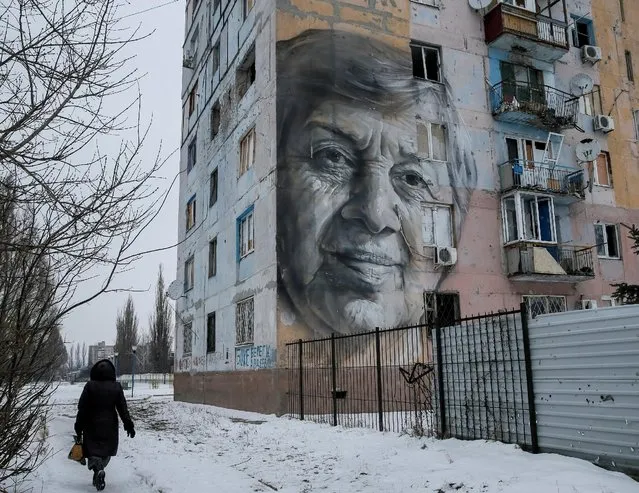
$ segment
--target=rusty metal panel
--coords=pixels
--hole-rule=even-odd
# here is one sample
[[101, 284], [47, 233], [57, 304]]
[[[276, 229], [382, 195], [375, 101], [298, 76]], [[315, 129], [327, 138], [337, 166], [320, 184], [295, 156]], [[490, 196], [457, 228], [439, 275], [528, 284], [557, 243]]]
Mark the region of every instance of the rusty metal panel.
[[624, 306], [590, 310], [583, 310], [540, 316], [530, 321], [529, 327], [539, 446], [541, 452], [554, 452], [585, 459], [609, 468], [639, 474], [639, 306]]

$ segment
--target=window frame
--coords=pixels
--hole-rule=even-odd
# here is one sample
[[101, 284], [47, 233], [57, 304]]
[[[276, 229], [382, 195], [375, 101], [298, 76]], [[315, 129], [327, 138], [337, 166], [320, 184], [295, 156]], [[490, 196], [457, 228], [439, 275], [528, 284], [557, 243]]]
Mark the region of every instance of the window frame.
[[[618, 224], [600, 222], [594, 224], [595, 232], [595, 246], [598, 258], [603, 259], [620, 260], [622, 259], [621, 244], [620, 229]], [[617, 256], [611, 256], [609, 250], [609, 241], [608, 228], [610, 227], [614, 227], [615, 233], [615, 244], [617, 251]], [[599, 226], [602, 230], [603, 243], [601, 244], [597, 243], [597, 229]], [[600, 253], [600, 247], [604, 247], [604, 254]]]
[[[250, 296], [238, 301], [236, 304], [235, 316], [236, 328], [236, 346], [250, 345], [254, 343], [255, 327], [255, 301], [254, 296]], [[241, 311], [244, 306], [248, 306], [250, 302], [251, 310], [251, 327], [241, 327], [241, 322], [245, 320], [241, 316]]]
[[216, 312], [212, 311], [207, 314], [206, 329], [206, 353], [211, 354], [216, 352]]
[[218, 237], [216, 236], [210, 240], [208, 244], [209, 245], [208, 258], [208, 277], [209, 279], [216, 276], [217, 272], [217, 257]]
[[197, 214], [196, 203], [197, 205], [196, 197], [196, 193], [187, 201], [186, 208], [186, 220], [185, 224], [186, 228], [186, 232], [190, 231], [196, 225], [197, 219]]
[[[413, 77], [417, 79], [431, 82], [441, 84], [443, 83], [443, 67], [442, 46], [433, 45], [414, 41], [410, 43], [412, 64], [414, 64], [414, 56], [413, 49], [420, 49], [420, 56], [424, 78], [414, 74], [416, 73], [413, 67]], [[437, 79], [428, 78], [427, 60], [425, 50], [434, 51], [437, 55]]]
[[[239, 262], [255, 251], [255, 227], [254, 206], [252, 205], [244, 211], [237, 219], [237, 261]], [[246, 243], [246, 250], [244, 250], [244, 226], [246, 223], [246, 229], [248, 236]]]
[[198, 79], [196, 79], [194, 84], [189, 92], [188, 101], [188, 113], [189, 119], [195, 111], [197, 106], [197, 97], [198, 83]]
[[[613, 182], [610, 155], [610, 153], [606, 151], [602, 151], [599, 155], [597, 160], [593, 161], [593, 180], [595, 185], [602, 187], [609, 188], [613, 188]], [[607, 178], [608, 184], [601, 183], [599, 175], [599, 170], [598, 161], [600, 156], [604, 156], [606, 163]]]
[[[183, 350], [183, 356], [190, 356], [192, 353], [192, 346], [193, 340], [192, 342], [193, 330], [193, 321], [183, 322], [183, 336], [182, 340]], [[186, 344], [188, 340], [188, 345]]]
[[[242, 176], [255, 165], [256, 141], [256, 136], [255, 125], [246, 132], [240, 140], [239, 151], [240, 155], [239, 160], [239, 174], [238, 178]], [[245, 153], [245, 146], [249, 146], [247, 151]], [[246, 143], [250, 141], [250, 145]]]
[[197, 135], [192, 138], [187, 147], [187, 174], [196, 166], [197, 162]]
[[184, 264], [184, 293], [188, 292], [194, 289], [195, 279], [195, 264], [194, 259], [195, 261], [194, 255], [190, 255], [192, 256], [188, 257]]
[[635, 141], [639, 141], [639, 109], [634, 109], [633, 112], [633, 119], [635, 130], [635, 135], [634, 139]]
[[635, 78], [634, 77], [634, 71], [633, 64], [632, 55], [631, 51], [627, 50], [625, 50], [624, 55], [626, 66], [627, 75], [628, 81], [633, 82], [634, 82]]
[[242, 4], [243, 12], [243, 16], [244, 20], [246, 19], [255, 6], [255, 0], [243, 0]]
[[[417, 134], [419, 139], [419, 126], [426, 128], [426, 133], [425, 135], [428, 141], [428, 149], [426, 153], [422, 152], [418, 150], [418, 155], [420, 159], [424, 159], [438, 163], [448, 163], [448, 129], [447, 125], [443, 123], [420, 120], [417, 120]], [[438, 159], [434, 157], [433, 134], [433, 126], [441, 128], [444, 140], [443, 145], [444, 154], [444, 159]]]
[[586, 94], [582, 95], [579, 99], [579, 109], [580, 113], [593, 117], [599, 115], [603, 115], [603, 108], [601, 96], [601, 89], [600, 85], [594, 85], [592, 91]]
[[211, 77], [214, 77], [217, 72], [219, 71], [220, 67], [220, 46], [221, 48], [220, 42], [220, 38], [213, 44], [211, 52]]
[[[586, 46], [596, 46], [596, 39], [594, 27], [594, 22], [591, 18], [583, 16], [572, 14], [573, 26], [572, 30], [573, 44], [576, 47], [580, 49]], [[582, 45], [579, 40], [580, 33], [577, 30], [577, 24], [584, 24], [588, 31], [588, 42]]]
[[[528, 309], [530, 315], [534, 318], [538, 315], [550, 314], [555, 313], [562, 313], [568, 311], [568, 307], [567, 300], [566, 296], [562, 295], [541, 295], [533, 294], [531, 295], [522, 295], [522, 300], [526, 305]], [[544, 313], [533, 314], [528, 300], [532, 300], [535, 299], [545, 299], [545, 309]], [[558, 300], [562, 300], [563, 310], [559, 311], [555, 311], [551, 312], [548, 308], [550, 307], [550, 299]]]
[[[450, 204], [423, 202], [422, 205], [422, 212], [424, 215], [424, 219], [422, 223], [422, 236], [423, 246], [435, 248], [440, 247], [455, 247], [454, 220], [454, 209]], [[436, 222], [439, 214], [437, 212], [441, 210], [446, 210], [448, 213], [448, 228], [449, 238], [447, 239], [449, 244], [441, 243], [438, 238]], [[432, 229], [431, 235], [433, 239], [433, 243], [429, 243], [426, 241], [424, 231], [426, 227], [426, 216], [427, 212], [431, 214], [430, 222]]]
[[219, 176], [218, 167], [216, 167], [210, 172], [209, 183], [209, 209], [216, 204], [218, 200], [219, 186]]
[[[547, 245], [558, 245], [557, 232], [557, 226], [554, 199], [552, 196], [544, 194], [537, 194], [518, 191], [502, 197], [501, 202], [502, 224], [502, 232], [505, 246], [511, 245], [521, 242], [535, 243]], [[549, 210], [549, 218], [551, 222], [551, 234], [552, 240], [544, 240], [536, 238], [527, 238], [526, 233], [525, 212], [524, 201], [526, 197], [534, 197], [536, 206], [535, 224], [534, 225], [539, 237], [541, 232], [541, 223], [539, 217], [539, 199], [548, 200], [550, 205]], [[518, 238], [514, 240], [507, 241], [509, 237], [508, 230], [508, 217], [506, 213], [505, 202], [510, 199], [514, 199], [515, 204], [516, 230]], [[531, 221], [534, 218], [531, 212]]]

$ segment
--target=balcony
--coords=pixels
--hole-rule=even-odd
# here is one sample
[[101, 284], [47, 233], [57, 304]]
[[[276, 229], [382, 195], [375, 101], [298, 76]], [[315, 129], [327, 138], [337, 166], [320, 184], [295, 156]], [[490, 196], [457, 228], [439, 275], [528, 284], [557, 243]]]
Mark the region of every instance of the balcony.
[[571, 128], [577, 128], [577, 117], [579, 109], [579, 98], [571, 94], [546, 85], [538, 85], [527, 82], [509, 81], [500, 82], [490, 88], [492, 112], [495, 119], [509, 123], [523, 124], [546, 130], [555, 131]]
[[526, 190], [557, 195], [565, 198], [567, 203], [585, 199], [585, 177], [584, 170], [538, 162], [515, 159], [499, 165], [500, 184], [502, 193], [514, 190]]
[[529, 242], [517, 242], [517, 243], [505, 246], [506, 250], [508, 274], [511, 280], [522, 282], [545, 282], [576, 283], [594, 278], [593, 256], [591, 247], [581, 247], [568, 245], [548, 244]]
[[[522, 52], [535, 58], [553, 63], [563, 57], [569, 50], [567, 22], [555, 19], [524, 9], [502, 3], [498, 4], [484, 16], [484, 22], [486, 37], [486, 43], [493, 47], [506, 51]], [[566, 12], [562, 10], [563, 18]]]

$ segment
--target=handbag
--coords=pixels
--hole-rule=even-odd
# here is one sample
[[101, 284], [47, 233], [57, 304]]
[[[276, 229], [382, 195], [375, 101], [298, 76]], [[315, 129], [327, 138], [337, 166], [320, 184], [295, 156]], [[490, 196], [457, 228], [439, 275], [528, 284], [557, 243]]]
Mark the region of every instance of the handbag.
[[82, 442], [77, 436], [74, 436], [74, 440], [75, 442], [70, 451], [68, 455], [68, 459], [79, 462], [83, 465], [87, 464], [83, 453]]

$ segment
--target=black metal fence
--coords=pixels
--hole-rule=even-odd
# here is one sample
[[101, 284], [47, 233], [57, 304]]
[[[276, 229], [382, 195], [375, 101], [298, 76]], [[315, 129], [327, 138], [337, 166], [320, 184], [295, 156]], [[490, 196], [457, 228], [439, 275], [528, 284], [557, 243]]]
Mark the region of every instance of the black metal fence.
[[522, 304], [519, 310], [460, 319], [442, 328], [439, 323], [344, 335], [334, 335], [328, 338], [288, 343], [288, 400], [289, 414], [297, 418], [351, 427], [366, 427], [425, 436], [454, 437], [462, 439], [489, 439], [518, 444], [535, 451], [537, 446], [534, 408], [527, 327], [526, 306]]

